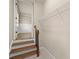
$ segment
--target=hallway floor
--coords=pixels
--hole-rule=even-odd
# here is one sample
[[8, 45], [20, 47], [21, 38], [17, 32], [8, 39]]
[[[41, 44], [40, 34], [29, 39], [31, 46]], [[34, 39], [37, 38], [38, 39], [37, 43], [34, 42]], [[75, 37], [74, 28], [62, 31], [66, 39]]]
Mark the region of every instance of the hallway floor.
[[50, 56], [50, 55], [46, 49], [45, 48], [41, 48], [40, 51], [40, 56], [39, 57], [33, 56], [29, 58], [24, 58], [27, 59], [56, 59], [54, 57]]

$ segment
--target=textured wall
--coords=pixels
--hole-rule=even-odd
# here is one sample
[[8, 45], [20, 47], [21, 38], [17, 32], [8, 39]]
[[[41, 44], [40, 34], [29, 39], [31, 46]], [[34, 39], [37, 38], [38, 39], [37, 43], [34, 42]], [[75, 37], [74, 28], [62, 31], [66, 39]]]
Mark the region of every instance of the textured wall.
[[[50, 10], [48, 6], [49, 6], [47, 2], [47, 5], [45, 7], [45, 11], [48, 11], [44, 13], [46, 14], [46, 15], [42, 21], [41, 19], [41, 29], [42, 33], [41, 31], [42, 35], [41, 33], [41, 39], [43, 43], [42, 43], [44, 47], [48, 49], [52, 55], [53, 55], [57, 58], [55, 59], [69, 59], [69, 44], [70, 40], [69, 35], [70, 34], [69, 31], [69, 22], [70, 18], [69, 13], [70, 9], [69, 11], [69, 3], [68, 2], [66, 3], [55, 9], [56, 10]], [[53, 2], [49, 3], [51, 5], [51, 9], [53, 8], [51, 3]], [[51, 13], [46, 13], [49, 12]]]

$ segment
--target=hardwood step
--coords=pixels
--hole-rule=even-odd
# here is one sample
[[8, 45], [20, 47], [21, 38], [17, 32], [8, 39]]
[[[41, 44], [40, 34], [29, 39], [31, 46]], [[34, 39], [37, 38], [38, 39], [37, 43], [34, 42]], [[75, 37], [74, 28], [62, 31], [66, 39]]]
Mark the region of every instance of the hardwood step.
[[32, 38], [32, 33], [20, 33], [17, 35], [17, 39], [15, 40], [26, 39], [32, 39], [33, 37]]
[[12, 49], [10, 53], [10, 54], [23, 51], [33, 49], [37, 47], [34, 45], [30, 45], [32, 46], [21, 47], [23, 48]]
[[30, 43], [30, 44], [18, 45], [19, 46], [15, 45], [17, 46], [12, 46], [12, 50], [15, 49], [19, 48], [28, 47], [36, 44], [34, 43]]
[[22, 42], [34, 40], [35, 39], [25, 39], [23, 40], [14, 40], [13, 43], [17, 43]]
[[22, 51], [17, 53], [14, 53], [10, 54], [10, 58], [21, 57], [21, 58], [24, 57], [22, 58], [26, 57], [36, 54], [36, 49], [37, 48], [26, 51]]
[[16, 40], [14, 41], [12, 46], [15, 46], [27, 44], [34, 43], [34, 40], [32, 39], [27, 39], [25, 40]]
[[32, 52], [24, 53], [24, 54], [12, 57], [9, 58], [11, 59], [24, 59], [34, 55], [36, 55], [36, 51], [30, 51]]

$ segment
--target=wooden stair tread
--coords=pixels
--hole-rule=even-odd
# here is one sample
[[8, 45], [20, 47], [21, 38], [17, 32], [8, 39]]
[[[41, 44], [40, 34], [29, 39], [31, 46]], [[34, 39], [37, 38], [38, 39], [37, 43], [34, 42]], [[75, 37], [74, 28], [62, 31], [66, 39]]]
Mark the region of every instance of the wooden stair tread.
[[[22, 41], [22, 40], [20, 41], [19, 43], [18, 40], [16, 42], [14, 42], [12, 46], [24, 45], [23, 44], [30, 44], [30, 43], [34, 43], [34, 40], [26, 40], [26, 41]], [[22, 41], [22, 42], [21, 41]]]
[[32, 46], [21, 47], [23, 48], [12, 49], [12, 52], [11, 50], [10, 54], [13, 53], [22, 51], [32, 49], [37, 47], [34, 45], [30, 45]]
[[32, 39], [33, 37], [32, 38], [32, 33], [19, 33], [17, 36], [16, 40], [27, 39]]
[[26, 51], [23, 51], [15, 53], [10, 54], [10, 57], [22, 56], [22, 55], [25, 56], [23, 55], [33, 52], [31, 51], [36, 51], [36, 47], [35, 49], [31, 49]]
[[31, 52], [20, 55], [13, 57], [9, 58], [12, 59], [22, 59], [32, 56], [36, 54], [36, 51], [31, 51]]
[[26, 47], [30, 46], [35, 45], [35, 43], [31, 43], [29, 44], [20, 45], [16, 46], [13, 46], [12, 49], [23, 48], [21, 47]]
[[13, 43], [18, 43], [27, 41], [31, 41], [35, 39], [25, 39], [23, 40], [14, 40]]

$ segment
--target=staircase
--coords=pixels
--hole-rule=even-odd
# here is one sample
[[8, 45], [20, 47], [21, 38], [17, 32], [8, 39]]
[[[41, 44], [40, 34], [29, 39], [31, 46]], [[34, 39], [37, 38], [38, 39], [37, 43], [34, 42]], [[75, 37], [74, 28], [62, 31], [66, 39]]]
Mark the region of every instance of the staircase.
[[36, 56], [39, 57], [39, 44], [38, 33], [39, 35], [38, 30], [35, 30], [35, 35], [36, 33], [35, 37], [36, 35], [35, 41], [36, 39], [36, 44], [34, 41], [32, 37], [31, 38], [31, 33], [19, 33], [17, 36], [16, 40], [14, 40], [12, 46], [10, 54], [10, 59], [22, 59], [27, 58], [34, 55], [38, 55]]
[[17, 39], [13, 41], [12, 49], [11, 50], [10, 55], [10, 59], [24, 59], [25, 58], [36, 54], [36, 49], [37, 51], [36, 46], [33, 39], [31, 37], [30, 39], [30, 34], [26, 33], [20, 33], [17, 35]]
[[[12, 48], [10, 53], [10, 59], [23, 59], [27, 57], [28, 57], [36, 54], [36, 50], [38, 50], [36, 49], [36, 46], [33, 39], [31, 38], [29, 40], [28, 38], [25, 39], [25, 37], [23, 38], [22, 35], [25, 35], [25, 33], [20, 33], [20, 34], [18, 34], [18, 37], [17, 37], [18, 39], [14, 40], [13, 45], [12, 45]], [[19, 37], [19, 35], [21, 36]], [[26, 34], [28, 34], [26, 33]], [[20, 37], [21, 37], [21, 38]], [[19, 38], [20, 38], [20, 39]]]
[[[35, 55], [38, 57], [39, 57], [39, 41], [38, 37], [39, 33], [37, 32], [39, 32], [36, 27], [36, 25], [34, 29], [36, 30], [33, 32], [33, 26], [34, 28], [33, 20], [35, 20], [31, 18], [34, 17], [32, 15], [32, 11], [27, 12], [29, 11], [24, 11], [25, 7], [24, 9], [20, 7], [26, 6], [26, 8], [30, 10], [30, 8], [27, 8], [27, 5], [30, 6], [32, 6], [32, 3], [28, 4], [23, 4], [23, 3], [17, 0], [15, 0], [15, 5], [16, 3], [15, 8], [16, 6], [15, 11], [16, 11], [15, 14], [19, 16], [14, 16], [16, 17], [15, 24], [15, 25], [19, 24], [17, 25], [19, 26], [15, 26], [15, 31], [16, 33], [14, 34], [19, 33], [14, 37], [16, 37], [12, 44], [11, 50], [9, 56], [10, 54], [9, 58], [10, 56], [10, 59], [24, 59], [32, 56]], [[33, 34], [35, 34], [35, 39], [33, 35]], [[26, 2], [26, 0], [22, 1], [25, 2]], [[22, 12], [23, 11], [25, 12]]]

